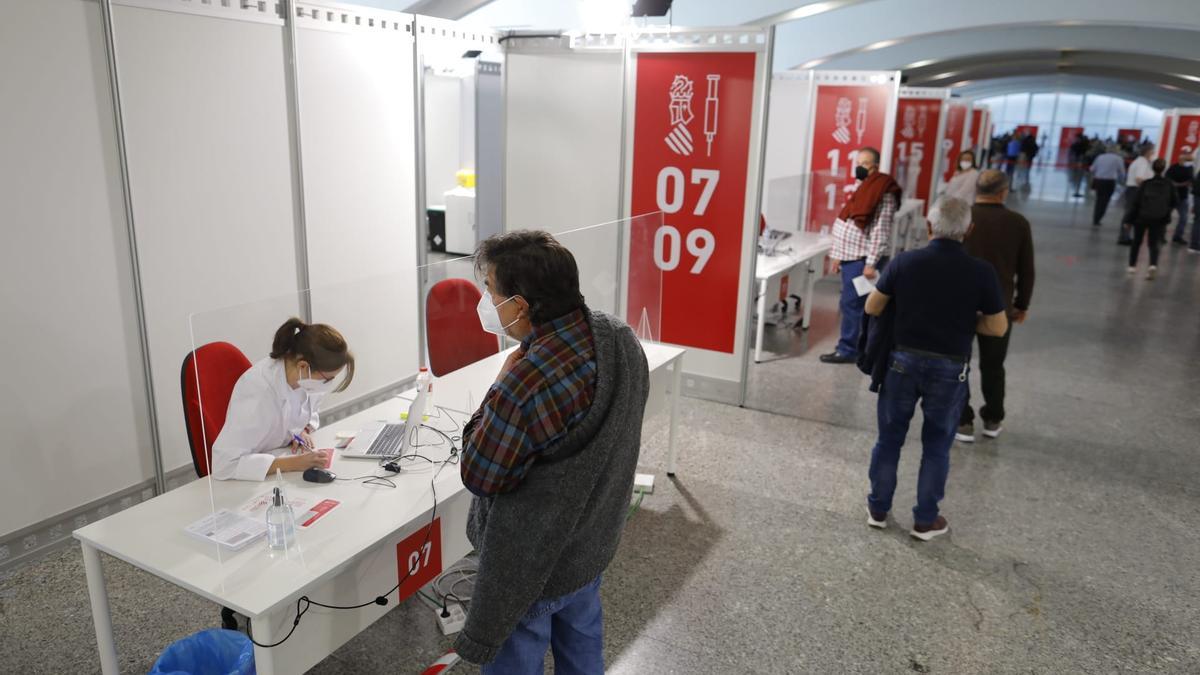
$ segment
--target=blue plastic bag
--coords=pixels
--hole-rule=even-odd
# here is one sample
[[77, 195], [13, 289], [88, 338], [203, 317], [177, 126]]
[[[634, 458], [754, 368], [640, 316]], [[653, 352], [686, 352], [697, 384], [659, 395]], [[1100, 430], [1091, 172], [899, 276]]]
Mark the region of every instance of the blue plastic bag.
[[220, 629], [208, 629], [183, 638], [168, 646], [155, 663], [149, 675], [255, 675], [254, 652], [252, 644], [247, 636], [235, 631]]

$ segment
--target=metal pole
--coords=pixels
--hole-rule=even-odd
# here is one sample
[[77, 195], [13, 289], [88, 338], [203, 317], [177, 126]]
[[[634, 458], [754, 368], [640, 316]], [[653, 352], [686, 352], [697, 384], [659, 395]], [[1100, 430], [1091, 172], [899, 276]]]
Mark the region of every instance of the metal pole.
[[100, 0], [106, 58], [109, 76], [124, 206], [138, 338], [143, 372], [143, 379], [147, 400], [147, 410], [153, 458], [155, 487], [156, 494], [162, 494], [166, 491], [160, 433], [157, 414], [144, 296], [142, 287], [129, 167], [124, 128], [111, 0]]
[[[632, 236], [626, 243], [625, 230], [632, 230], [632, 204], [626, 214], [627, 147], [630, 142], [628, 135], [628, 113], [631, 62], [631, 33], [627, 28], [621, 37], [623, 44], [622, 69], [623, 78], [622, 83], [621, 118], [619, 165], [616, 279], [617, 286], [613, 309], [622, 320], [628, 321], [628, 271], [631, 267], [631, 251], [626, 251], [626, 246], [632, 244]], [[658, 340], [661, 340], [661, 328]]]
[[[416, 288], [419, 317], [417, 322], [420, 364], [429, 364], [425, 317], [427, 302], [425, 288], [429, 279], [428, 256], [428, 235], [426, 158], [424, 101], [425, 97], [424, 66], [420, 40], [418, 34], [420, 21], [415, 15], [412, 22], [413, 55], [414, 99], [415, 214], [417, 262], [418, 267]], [[476, 140], [476, 153], [479, 144]]]
[[[768, 131], [770, 94], [772, 79], [774, 41], [776, 27], [773, 25], [768, 28], [765, 52], [764, 84], [760, 101], [762, 109], [757, 176], [754, 217], [750, 227], [756, 240], [758, 236], [758, 215], [762, 210], [762, 199], [767, 137]], [[749, 327], [755, 321], [752, 315], [757, 289], [756, 278], [757, 246], [751, 248], [749, 269], [747, 307], [748, 313], [747, 320], [743, 328], [745, 337], [742, 362], [740, 392], [737, 405], [744, 407], [746, 402], [751, 347], [749, 343]]]
[[306, 323], [313, 321], [307, 233], [307, 227], [301, 116], [299, 94], [297, 31], [296, 21], [297, 11], [295, 0], [284, 0], [283, 5], [285, 29], [288, 109], [291, 117], [293, 142], [295, 147], [295, 161], [293, 167], [293, 185], [295, 190], [296, 224], [296, 251], [297, 283], [300, 294], [300, 310]]

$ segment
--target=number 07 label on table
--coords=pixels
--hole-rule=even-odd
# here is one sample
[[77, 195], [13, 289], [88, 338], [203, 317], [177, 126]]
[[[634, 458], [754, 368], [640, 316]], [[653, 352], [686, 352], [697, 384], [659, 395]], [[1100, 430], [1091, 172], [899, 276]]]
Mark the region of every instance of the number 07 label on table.
[[403, 601], [442, 573], [442, 553], [441, 518], [436, 518], [431, 524], [416, 531], [397, 544], [397, 559], [400, 584], [398, 591], [399, 600]]
[[746, 188], [753, 103], [756, 53], [717, 52], [713, 53], [642, 53], [637, 56], [631, 192], [632, 215], [662, 211], [664, 219], [635, 219], [631, 226], [628, 322], [637, 328], [648, 325], [654, 337], [664, 342], [727, 353], [734, 350], [746, 211]]

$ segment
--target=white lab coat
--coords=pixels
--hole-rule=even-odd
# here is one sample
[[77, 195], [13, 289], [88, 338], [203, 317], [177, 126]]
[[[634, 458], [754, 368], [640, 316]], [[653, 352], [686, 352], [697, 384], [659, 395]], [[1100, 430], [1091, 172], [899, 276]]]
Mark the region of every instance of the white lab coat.
[[213, 478], [223, 480], [232, 479], [258, 481], [264, 480], [274, 460], [291, 452], [292, 435], [300, 433], [307, 426], [315, 430], [319, 425], [318, 411], [321, 394], [309, 394], [301, 388], [294, 389], [287, 383], [285, 361], [267, 357], [256, 363], [239, 378], [232, 393], [224, 426], [213, 445], [211, 466]]

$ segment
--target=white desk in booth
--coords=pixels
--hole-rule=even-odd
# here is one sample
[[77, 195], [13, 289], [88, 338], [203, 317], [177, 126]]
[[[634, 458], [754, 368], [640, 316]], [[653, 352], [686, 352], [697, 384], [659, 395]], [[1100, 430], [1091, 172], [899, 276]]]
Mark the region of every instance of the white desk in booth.
[[832, 236], [823, 234], [801, 234], [779, 244], [777, 252], [772, 255], [759, 253], [756, 261], [757, 301], [757, 328], [755, 342], [754, 359], [756, 363], [762, 362], [762, 351], [766, 318], [767, 292], [772, 280], [782, 277], [803, 266], [807, 269], [806, 289], [803, 300], [802, 329], [808, 330], [811, 320], [812, 296], [816, 280], [823, 275], [823, 260], [832, 248], [833, 242]]
[[[99, 552], [104, 552], [200, 596], [251, 618], [255, 640], [263, 645], [278, 642], [291, 631], [300, 596], [329, 605], [355, 605], [369, 601], [396, 584], [401, 574], [398, 560], [408, 547], [423, 549], [427, 535], [436, 554], [424, 554], [414, 581], [422, 585], [471, 550], [464, 531], [471, 494], [463, 487], [457, 466], [448, 464], [436, 479], [436, 526], [426, 535], [434, 503], [430, 480], [437, 469], [425, 463], [392, 478], [397, 488], [367, 486], [358, 481], [310, 484], [294, 473], [283, 477], [289, 493], [337, 500], [342, 503], [310, 528], [297, 531], [297, 547], [286, 554], [270, 551], [262, 540], [239, 552], [222, 551], [185, 533], [184, 528], [209, 514], [213, 507], [234, 509], [275, 484], [212, 480], [212, 498], [207, 480], [198, 480], [73, 532], [82, 548], [102, 670], [105, 675], [119, 673], [107, 593]], [[311, 605], [289, 639], [277, 648], [255, 648], [257, 673], [303, 673], [396, 606], [401, 591], [393, 591], [386, 606], [372, 604], [358, 610], [333, 610]], [[651, 400], [647, 407], [647, 419], [666, 406], [670, 414], [668, 473], [675, 472], [676, 411], [684, 348], [644, 343], [651, 375]], [[462, 412], [482, 400], [509, 352], [503, 352], [435, 380], [435, 404]], [[319, 430], [314, 437], [318, 447], [332, 447], [337, 430], [357, 430], [368, 422], [381, 419], [398, 421], [408, 403], [396, 397]], [[376, 461], [338, 458], [333, 459], [332, 470], [343, 479], [378, 472]], [[446, 447], [427, 450], [434, 460], [445, 459], [450, 453]]]

